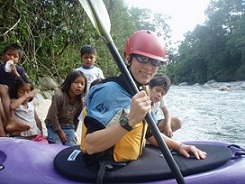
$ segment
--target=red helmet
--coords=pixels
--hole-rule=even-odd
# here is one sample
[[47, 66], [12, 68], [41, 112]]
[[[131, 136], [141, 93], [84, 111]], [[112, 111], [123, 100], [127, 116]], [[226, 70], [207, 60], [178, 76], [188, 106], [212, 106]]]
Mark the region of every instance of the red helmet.
[[151, 31], [145, 30], [139, 30], [141, 31], [136, 31], [127, 41], [125, 48], [125, 56], [127, 57], [131, 54], [138, 54], [154, 59], [159, 60], [164, 62], [164, 59], [166, 54], [166, 50], [163, 39], [162, 39], [155, 33]]

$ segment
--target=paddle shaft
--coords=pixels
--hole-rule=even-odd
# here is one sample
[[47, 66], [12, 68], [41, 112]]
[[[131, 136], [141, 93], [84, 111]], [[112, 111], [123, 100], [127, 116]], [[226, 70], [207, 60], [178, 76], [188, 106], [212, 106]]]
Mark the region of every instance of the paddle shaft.
[[[128, 86], [131, 91], [129, 92], [133, 95], [139, 92], [138, 88], [137, 87], [122, 58], [117, 49], [109, 32], [109, 31], [106, 30], [106, 26], [101, 19], [98, 11], [94, 6], [91, 0], [87, 0], [89, 7], [90, 7], [97, 25], [97, 27], [96, 27], [98, 31], [104, 39], [106, 43], [108, 48], [114, 59], [121, 72], [124, 79]], [[182, 174], [178, 168], [176, 163], [171, 154], [167, 146], [160, 133], [160, 132], [153, 119], [149, 112], [148, 112], [145, 118], [157, 142], [161, 151], [163, 154], [174, 176], [175, 176], [176, 180], [179, 184], [185, 184], [184, 178], [183, 178]]]

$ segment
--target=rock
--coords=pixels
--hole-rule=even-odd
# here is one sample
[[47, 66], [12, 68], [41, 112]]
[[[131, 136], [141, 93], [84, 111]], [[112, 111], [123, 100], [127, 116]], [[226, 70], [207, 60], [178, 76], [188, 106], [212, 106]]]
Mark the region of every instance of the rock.
[[49, 91], [44, 91], [43, 94], [46, 99], [52, 99], [53, 94], [54, 96], [54, 91], [48, 90]]
[[179, 86], [187, 86], [189, 84], [186, 82], [182, 82], [184, 83], [180, 83]]
[[212, 79], [212, 80], [207, 81], [206, 84], [209, 84], [216, 83], [216, 81]]
[[42, 90], [53, 90], [57, 91], [59, 88], [58, 84], [54, 81], [55, 80], [48, 76], [45, 77], [44, 76], [40, 82], [40, 84], [42, 88]]
[[223, 91], [229, 91], [230, 89], [230, 88], [226, 86], [222, 86], [218, 88], [218, 90]]
[[36, 105], [35, 104], [35, 109], [42, 123], [42, 129], [44, 137], [47, 137], [47, 131], [46, 126], [44, 122], [45, 119], [48, 112], [49, 108], [51, 104], [51, 100], [49, 99], [44, 99], [42, 102]]
[[33, 102], [34, 106], [37, 106], [45, 100], [43, 96], [39, 93], [38, 92], [34, 98], [33, 97]]

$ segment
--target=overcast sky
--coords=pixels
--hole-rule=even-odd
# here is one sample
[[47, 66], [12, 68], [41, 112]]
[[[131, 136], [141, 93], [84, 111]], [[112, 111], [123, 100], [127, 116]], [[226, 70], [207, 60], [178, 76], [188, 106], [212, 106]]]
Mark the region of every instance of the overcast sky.
[[123, 0], [130, 6], [132, 6], [142, 8], [147, 8], [153, 10], [153, 11], [158, 12], [169, 15], [173, 18], [169, 21], [169, 24], [172, 30], [172, 36], [173, 42], [174, 42], [178, 40], [183, 40], [183, 34], [194, 29], [197, 24], [201, 24], [205, 22], [205, 17], [204, 12], [208, 6], [210, 0]]

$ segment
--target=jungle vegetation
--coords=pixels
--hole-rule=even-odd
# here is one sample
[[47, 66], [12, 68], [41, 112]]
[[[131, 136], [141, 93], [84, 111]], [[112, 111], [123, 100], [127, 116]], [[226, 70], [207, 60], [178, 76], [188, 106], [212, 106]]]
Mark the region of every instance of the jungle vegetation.
[[[171, 41], [171, 29], [167, 22], [171, 18], [167, 15], [153, 12], [147, 9], [143, 9], [132, 7], [128, 7], [123, 0], [104, 0], [111, 20], [111, 34], [117, 48], [122, 57], [126, 40], [135, 30], [148, 29], [157, 32], [163, 36], [168, 50], [166, 61], [168, 63], [160, 68], [160, 72], [166, 73], [171, 79], [173, 83], [189, 82], [189, 84], [198, 83], [204, 83], [212, 79], [218, 81], [230, 81], [245, 80], [245, 2], [242, 0], [211, 0], [206, 12], [207, 19], [204, 24], [196, 26], [194, 30], [185, 34], [185, 38], [180, 44], [178, 48], [174, 47]], [[90, 44], [96, 47], [98, 54], [96, 65], [102, 69], [106, 77], [120, 74], [120, 72], [102, 38], [97, 33], [83, 9], [78, 0], [4, 0], [0, 0], [0, 51], [7, 43], [14, 42], [18, 43], [23, 47], [25, 55], [20, 62], [31, 79], [37, 84], [43, 76], [50, 76], [54, 78], [59, 82], [63, 80], [67, 73], [81, 65], [79, 52], [82, 45]]]

